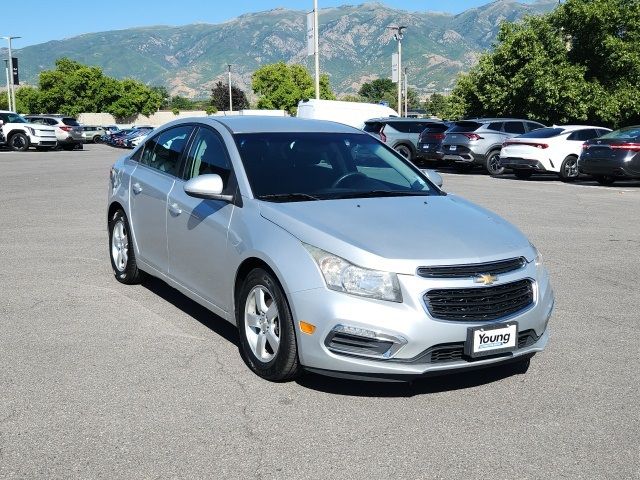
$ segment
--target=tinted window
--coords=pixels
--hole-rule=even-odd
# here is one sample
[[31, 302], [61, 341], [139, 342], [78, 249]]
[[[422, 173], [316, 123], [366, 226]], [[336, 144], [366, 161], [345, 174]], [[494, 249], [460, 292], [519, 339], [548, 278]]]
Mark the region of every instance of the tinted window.
[[224, 186], [226, 186], [231, 171], [227, 151], [225, 146], [218, 134], [206, 128], [200, 128], [193, 141], [187, 157], [186, 165], [188, 169], [185, 173], [185, 179], [190, 179], [205, 174], [218, 174], [222, 178]]
[[491, 122], [487, 127], [487, 129], [492, 131], [501, 132], [503, 127], [503, 122]]
[[600, 129], [596, 129], [596, 131], [599, 137], [604, 135], [610, 132], [608, 131], [610, 130]]
[[58, 124], [57, 120], [49, 118], [45, 118], [43, 123], [47, 123], [46, 124], [51, 126], [55, 126]]
[[468, 121], [462, 121], [460, 122], [455, 122], [455, 123], [448, 132], [449, 133], [467, 132], [471, 132], [479, 128], [481, 125], [480, 123]]
[[27, 123], [27, 122], [24, 118], [19, 115], [12, 113], [0, 113], [0, 119], [5, 123]]
[[68, 126], [79, 126], [79, 124], [75, 118], [67, 117], [63, 118], [62, 119], [62, 123]]
[[234, 134], [246, 174], [254, 194], [259, 198], [276, 201], [308, 200], [307, 194], [322, 199], [411, 195], [431, 195], [440, 193], [412, 165], [369, 135], [358, 134], [303, 133], [290, 132], [282, 133]]
[[583, 130], [575, 131], [569, 135], [567, 139], [573, 141], [586, 141], [597, 137], [596, 131], [592, 129], [585, 129]]
[[30, 123], [39, 124], [43, 124], [45, 123], [43, 119], [41, 118], [31, 118], [27, 117], [27, 119]]
[[505, 122], [504, 126], [504, 130], [506, 133], [517, 134], [524, 134], [525, 132], [524, 124], [521, 122]]
[[550, 128], [540, 128], [536, 130], [523, 134], [518, 138], [549, 138], [557, 136], [563, 133], [564, 129], [562, 128], [554, 128], [548, 127]]
[[628, 127], [605, 134], [600, 138], [609, 139], [627, 139], [640, 140], [640, 126], [631, 126], [633, 127]]
[[379, 122], [366, 122], [363, 130], [366, 132], [371, 133], [379, 133], [383, 126], [383, 123]]
[[192, 129], [192, 126], [179, 126], [164, 131], [147, 142], [143, 153], [140, 162], [151, 167], [176, 176], [179, 165], [180, 158]]
[[525, 124], [528, 130], [531, 131], [542, 128], [545, 128], [545, 126], [541, 124], [534, 122], [525, 122]]

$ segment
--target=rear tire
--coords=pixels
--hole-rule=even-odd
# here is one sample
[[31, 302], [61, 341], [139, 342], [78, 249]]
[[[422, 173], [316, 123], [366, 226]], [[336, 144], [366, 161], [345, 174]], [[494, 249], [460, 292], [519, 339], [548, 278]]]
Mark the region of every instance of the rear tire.
[[30, 142], [26, 134], [22, 133], [14, 133], [9, 137], [8, 142], [8, 146], [14, 151], [24, 152], [28, 150]]
[[615, 181], [615, 177], [608, 175], [599, 175], [594, 177], [597, 182], [601, 185], [608, 186], [612, 185]]
[[529, 170], [525, 170], [517, 169], [519, 170], [514, 170], [514, 174], [516, 178], [523, 180], [529, 179], [532, 176], [533, 172]]
[[405, 144], [399, 144], [394, 147], [395, 150], [401, 155], [405, 158], [410, 161], [413, 161], [413, 152], [410, 146], [409, 146]]
[[130, 234], [130, 230], [127, 218], [125, 214], [122, 210], [117, 210], [108, 221], [109, 237], [109, 254], [113, 271], [116, 278], [119, 282], [129, 285], [139, 283], [142, 278], [142, 272], [138, 269], [135, 254], [133, 243]]
[[577, 163], [578, 159], [575, 155], [568, 155], [563, 161], [560, 168], [559, 175], [560, 179], [564, 182], [571, 182], [577, 179], [579, 175]]
[[485, 165], [486, 169], [491, 176], [499, 176], [504, 173], [505, 169], [501, 164], [500, 157], [500, 150], [495, 150], [487, 153], [486, 161]]
[[291, 380], [303, 373], [298, 357], [295, 329], [293, 318], [282, 288], [272, 274], [261, 268], [256, 268], [249, 273], [241, 288], [236, 307], [236, 319], [239, 332], [241, 354], [252, 371], [266, 380], [279, 382]]
[[101, 143], [101, 136], [99, 135], [97, 135], [93, 137], [93, 143], [97, 144]]

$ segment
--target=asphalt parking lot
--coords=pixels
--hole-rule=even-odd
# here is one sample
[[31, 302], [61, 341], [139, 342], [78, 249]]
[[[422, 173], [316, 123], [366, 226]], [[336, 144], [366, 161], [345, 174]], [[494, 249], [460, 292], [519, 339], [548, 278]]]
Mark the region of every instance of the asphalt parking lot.
[[284, 478], [390, 478], [425, 479], [448, 478], [538, 478], [625, 479], [640, 478], [640, 415], [638, 411], [640, 352], [640, 222], [640, 181], [601, 187], [591, 182], [564, 184], [552, 177], [519, 182], [510, 175], [497, 179], [482, 175], [444, 174], [445, 188], [493, 210], [521, 228], [538, 247], [550, 272], [557, 297], [550, 344], [545, 352], [535, 357], [527, 374], [515, 375], [504, 369], [422, 380], [409, 384], [358, 383], [309, 375], [294, 383], [270, 384], [251, 373], [238, 355], [236, 330], [161, 282], [154, 279], [130, 288], [114, 281], [108, 258], [105, 207], [109, 166], [122, 151], [91, 144], [81, 152], [0, 153], [0, 478]]

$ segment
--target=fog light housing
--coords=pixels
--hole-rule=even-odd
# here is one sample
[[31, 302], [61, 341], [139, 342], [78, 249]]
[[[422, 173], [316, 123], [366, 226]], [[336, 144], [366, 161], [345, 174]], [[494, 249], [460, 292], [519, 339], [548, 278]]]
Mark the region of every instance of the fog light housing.
[[344, 355], [378, 359], [388, 359], [393, 357], [407, 342], [403, 337], [386, 334], [359, 327], [343, 325], [336, 325], [327, 336], [325, 340], [325, 346], [333, 353]]

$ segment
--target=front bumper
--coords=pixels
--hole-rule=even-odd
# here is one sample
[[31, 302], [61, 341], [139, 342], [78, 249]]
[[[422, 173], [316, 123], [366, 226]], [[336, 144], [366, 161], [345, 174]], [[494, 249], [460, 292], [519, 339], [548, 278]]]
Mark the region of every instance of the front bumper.
[[57, 144], [57, 140], [55, 136], [48, 136], [36, 134], [28, 134], [29, 140], [31, 146], [42, 147], [55, 147]]
[[[428, 279], [416, 276], [399, 275], [404, 303], [398, 303], [370, 300], [320, 288], [290, 294], [294, 318], [316, 325], [316, 330], [311, 336], [298, 332], [299, 353], [302, 364], [308, 369], [368, 377], [390, 377], [407, 378], [489, 366], [528, 357], [544, 349], [549, 339], [547, 325], [554, 306], [554, 295], [545, 269], [528, 264], [522, 270], [501, 276], [500, 281], [506, 283], [526, 278], [534, 279], [535, 292], [533, 305], [511, 316], [487, 322], [463, 321], [448, 321], [432, 318], [422, 298], [426, 291], [438, 288], [468, 288], [474, 286], [472, 279]], [[479, 359], [470, 359], [463, 354], [468, 328], [506, 322], [518, 322], [520, 349], [505, 354]], [[373, 358], [329, 348], [328, 340], [337, 325], [377, 332], [382, 340], [402, 342], [387, 358]], [[378, 346], [373, 344], [372, 351]]]

